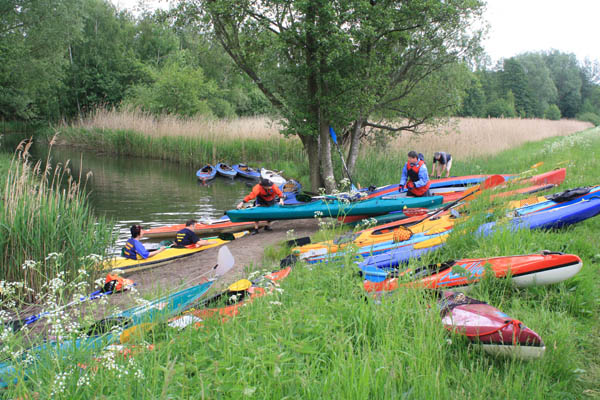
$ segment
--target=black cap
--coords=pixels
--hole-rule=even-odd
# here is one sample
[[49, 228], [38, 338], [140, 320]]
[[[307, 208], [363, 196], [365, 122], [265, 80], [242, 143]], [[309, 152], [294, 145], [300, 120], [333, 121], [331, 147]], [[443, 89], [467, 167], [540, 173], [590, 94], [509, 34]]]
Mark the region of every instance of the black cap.
[[269, 179], [263, 178], [260, 181], [260, 185], [264, 187], [269, 187], [273, 185], [271, 181]]

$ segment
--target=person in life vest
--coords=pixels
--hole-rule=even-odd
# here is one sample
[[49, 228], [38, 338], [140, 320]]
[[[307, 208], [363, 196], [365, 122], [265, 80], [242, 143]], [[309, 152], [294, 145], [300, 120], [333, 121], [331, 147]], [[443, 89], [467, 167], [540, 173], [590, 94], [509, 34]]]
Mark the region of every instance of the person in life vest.
[[[445, 170], [447, 174], [446, 177], [450, 177], [450, 171], [452, 164], [452, 158], [451, 154], [443, 152], [435, 152], [433, 159], [433, 173], [434, 177], [437, 173], [437, 178], [440, 178]], [[439, 167], [439, 173], [437, 171]]]
[[145, 247], [140, 241], [143, 235], [143, 228], [139, 225], [134, 225], [130, 227], [131, 237], [126, 243], [123, 249], [123, 257], [134, 260], [138, 259], [138, 255], [141, 259], [145, 259], [156, 255], [160, 253], [166, 249], [163, 245], [158, 249], [152, 251], [148, 251]]
[[[284, 196], [280, 189], [269, 180], [262, 178], [259, 183], [253, 187], [251, 192], [237, 205], [237, 209], [242, 208], [244, 202], [248, 202], [255, 198], [255, 206], [264, 206], [268, 207], [274, 205], [278, 196], [279, 200], [279, 204], [284, 205]], [[251, 234], [254, 235], [258, 233], [258, 221], [254, 221], [254, 228]], [[271, 231], [270, 222], [268, 222], [264, 229], [266, 231]]]
[[193, 230], [193, 226], [195, 225], [197, 221], [193, 219], [191, 219], [186, 222], [184, 229], [179, 230], [176, 234], [175, 243], [175, 247], [181, 248], [187, 246], [195, 244], [197, 248], [198, 247], [210, 244], [211, 242], [207, 240], [202, 240], [197, 236]]
[[429, 191], [430, 183], [426, 166], [423, 160], [419, 160], [418, 155], [415, 151], [410, 151], [408, 154], [408, 160], [402, 171], [402, 175], [399, 186], [399, 191], [407, 190], [407, 195], [419, 197], [424, 196], [428, 196], [430, 195]]

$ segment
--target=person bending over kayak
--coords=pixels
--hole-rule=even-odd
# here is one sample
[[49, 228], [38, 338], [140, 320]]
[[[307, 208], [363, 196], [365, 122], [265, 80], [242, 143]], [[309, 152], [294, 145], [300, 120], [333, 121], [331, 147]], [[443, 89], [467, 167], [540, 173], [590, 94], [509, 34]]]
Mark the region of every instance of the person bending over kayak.
[[[437, 178], [440, 178], [445, 170], [447, 174], [446, 177], [450, 177], [450, 171], [452, 164], [452, 158], [451, 154], [443, 152], [435, 152], [433, 159], [433, 175], [435, 176], [437, 172]], [[439, 166], [439, 174], [437, 171]]]
[[131, 236], [132, 236], [126, 243], [123, 249], [123, 257], [134, 260], [138, 259], [138, 255], [143, 259], [149, 258], [158, 254], [165, 250], [165, 246], [162, 246], [158, 249], [151, 251], [146, 250], [145, 246], [139, 241], [143, 235], [143, 228], [139, 225], [134, 225], [130, 228]]
[[[284, 205], [284, 196], [280, 189], [269, 180], [262, 178], [258, 184], [254, 186], [250, 194], [249, 194], [237, 205], [237, 209], [242, 208], [244, 202], [248, 202], [255, 198], [255, 206], [265, 206], [267, 207], [275, 205], [276, 197], [279, 197], [279, 204]], [[254, 221], [254, 228], [251, 234], [254, 235], [258, 233], [258, 221]], [[267, 222], [267, 224], [264, 228], [265, 231], [271, 231], [270, 222]]]
[[191, 219], [186, 222], [184, 229], [178, 231], [176, 235], [175, 242], [175, 247], [181, 248], [190, 245], [194, 244], [198, 247], [210, 244], [211, 242], [207, 240], [200, 240], [198, 236], [194, 232], [192, 227], [196, 224], [197, 220]]
[[423, 160], [419, 160], [418, 155], [415, 151], [410, 151], [408, 154], [408, 160], [402, 171], [402, 175], [399, 186], [399, 191], [406, 189], [408, 196], [414, 196], [419, 197], [426, 196], [430, 196], [429, 190], [430, 184], [426, 165]]

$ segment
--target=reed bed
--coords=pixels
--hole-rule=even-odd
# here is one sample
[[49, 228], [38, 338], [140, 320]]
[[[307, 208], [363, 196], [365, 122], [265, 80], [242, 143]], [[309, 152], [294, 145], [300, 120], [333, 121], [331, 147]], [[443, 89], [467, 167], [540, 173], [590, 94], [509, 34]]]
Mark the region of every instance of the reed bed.
[[[94, 217], [86, 201], [82, 186], [85, 181], [85, 177], [72, 178], [68, 165], [51, 166], [50, 157], [44, 163], [40, 162], [32, 164], [29, 158], [29, 151], [32, 141], [20, 143], [3, 180], [1, 197], [2, 209], [0, 216], [0, 280], [11, 282], [24, 282], [30, 289], [37, 290], [60, 272], [64, 280], [72, 281], [81, 273], [89, 273], [91, 280], [95, 277], [90, 263], [83, 260], [91, 254], [103, 255], [104, 250], [112, 242], [111, 227], [105, 220]], [[60, 263], [56, 263], [57, 258], [61, 259]], [[60, 264], [60, 270], [55, 269]]]
[[413, 149], [425, 154], [431, 159], [435, 151], [445, 151], [460, 159], [478, 158], [489, 155], [494, 155], [530, 141], [537, 141], [551, 137], [570, 135], [593, 127], [592, 123], [575, 120], [564, 120], [554, 121], [542, 119], [473, 118], [453, 118], [446, 123], [435, 128], [430, 128], [418, 134], [403, 133], [394, 138], [388, 146], [388, 150], [400, 150]]

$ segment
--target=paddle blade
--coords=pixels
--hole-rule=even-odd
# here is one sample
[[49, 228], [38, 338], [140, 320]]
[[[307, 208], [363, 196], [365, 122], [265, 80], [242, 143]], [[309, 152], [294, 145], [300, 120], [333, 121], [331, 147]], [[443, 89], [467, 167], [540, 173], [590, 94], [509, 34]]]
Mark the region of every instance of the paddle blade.
[[228, 290], [234, 292], [238, 292], [247, 290], [252, 286], [252, 282], [247, 279], [242, 279], [238, 281], [231, 284], [228, 288]]
[[365, 280], [372, 282], [381, 282], [385, 280], [388, 276], [388, 272], [373, 266], [360, 267]]
[[217, 261], [217, 267], [215, 270], [215, 277], [221, 276], [228, 272], [233, 266], [235, 262], [234, 258], [227, 246], [223, 245], [219, 249]]
[[499, 185], [505, 182], [504, 176], [500, 175], [492, 175], [485, 180], [482, 185], [481, 185], [483, 189], [488, 189]]
[[426, 215], [430, 210], [426, 208], [406, 208], [402, 210], [402, 213], [408, 217]]
[[332, 127], [330, 125], [329, 128], [330, 135], [334, 143], [337, 145], [337, 138], [335, 133]]
[[530, 169], [535, 169], [543, 165], [544, 163], [544, 161], [541, 161], [531, 166]]

